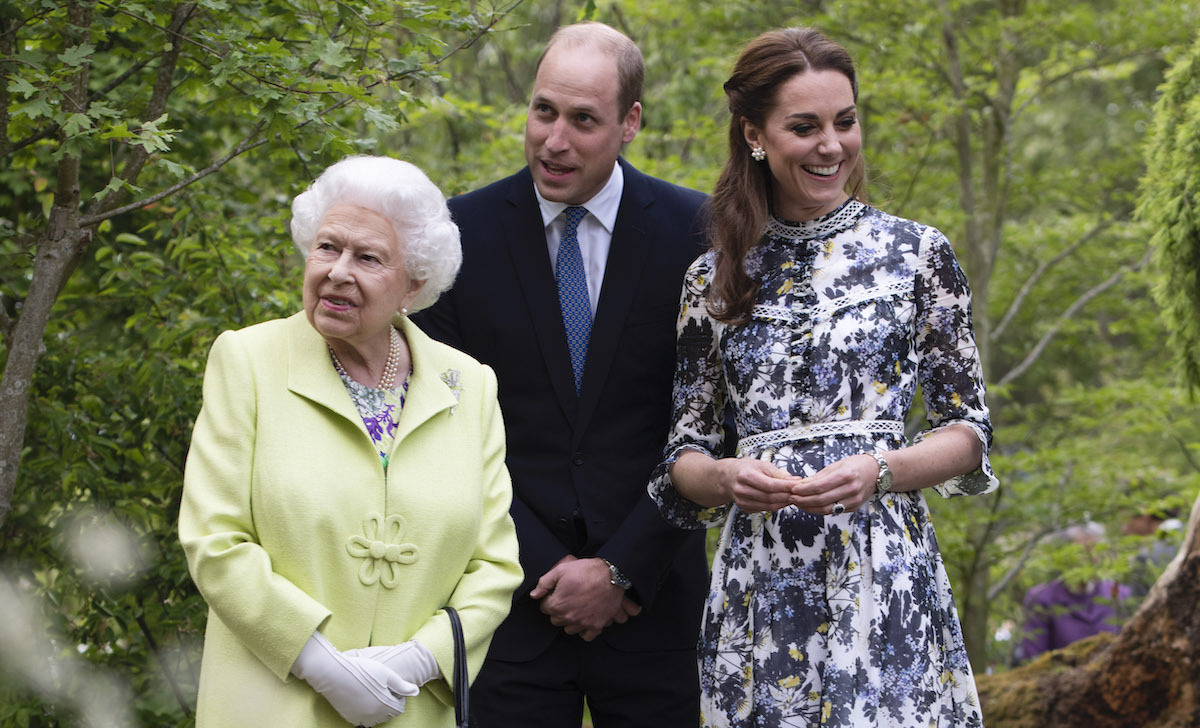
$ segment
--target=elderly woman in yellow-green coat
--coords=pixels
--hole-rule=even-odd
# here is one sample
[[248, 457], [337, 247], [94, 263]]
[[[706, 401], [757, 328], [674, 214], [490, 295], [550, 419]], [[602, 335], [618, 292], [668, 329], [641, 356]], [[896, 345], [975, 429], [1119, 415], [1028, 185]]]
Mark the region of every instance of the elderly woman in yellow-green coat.
[[475, 674], [522, 578], [510, 509], [511, 493], [494, 373], [471, 358], [430, 339], [406, 319], [407, 312], [428, 306], [451, 284], [461, 259], [458, 236], [440, 192], [414, 165], [386, 158], [352, 157], [331, 167], [293, 203], [292, 237], [306, 255], [303, 313], [220, 335], [212, 348], [205, 375], [203, 401], [188, 459], [179, 529], [193, 578], [209, 606], [197, 712], [197, 726], [452, 726], [453, 642], [445, 605], [461, 614], [471, 677]]

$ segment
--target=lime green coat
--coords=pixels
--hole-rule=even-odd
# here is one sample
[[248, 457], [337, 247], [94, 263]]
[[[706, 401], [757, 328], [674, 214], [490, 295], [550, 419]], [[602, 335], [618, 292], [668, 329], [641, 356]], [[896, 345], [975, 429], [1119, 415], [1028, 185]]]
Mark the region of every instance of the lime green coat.
[[[200, 728], [346, 726], [324, 699], [288, 672], [308, 638], [317, 627], [340, 650], [418, 640], [431, 651], [445, 675], [452, 675], [452, 640], [444, 605], [454, 606], [462, 615], [472, 679], [481, 665], [493, 632], [509, 611], [511, 594], [522, 580], [515, 530], [508, 513], [512, 488], [505, 465], [505, 440], [493, 371], [460, 352], [434, 341], [406, 321], [400, 326], [412, 353], [413, 369], [386, 476], [362, 421], [332, 365], [323, 340], [302, 314], [222, 334], [212, 346], [204, 378], [203, 401], [187, 462], [179, 531], [193, 578], [210, 607], [200, 680], [197, 723]], [[445, 680], [429, 682], [389, 726], [453, 726], [453, 709]]]

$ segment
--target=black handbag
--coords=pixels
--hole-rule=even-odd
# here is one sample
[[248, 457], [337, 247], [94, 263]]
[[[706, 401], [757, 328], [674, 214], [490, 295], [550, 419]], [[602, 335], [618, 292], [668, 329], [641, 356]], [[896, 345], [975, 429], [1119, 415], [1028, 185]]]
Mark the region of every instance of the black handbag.
[[454, 644], [454, 664], [451, 685], [454, 696], [455, 718], [457, 728], [468, 728], [469, 690], [469, 675], [466, 654], [465, 641], [461, 621], [457, 612], [454, 608], [448, 606], [444, 608], [450, 621]]

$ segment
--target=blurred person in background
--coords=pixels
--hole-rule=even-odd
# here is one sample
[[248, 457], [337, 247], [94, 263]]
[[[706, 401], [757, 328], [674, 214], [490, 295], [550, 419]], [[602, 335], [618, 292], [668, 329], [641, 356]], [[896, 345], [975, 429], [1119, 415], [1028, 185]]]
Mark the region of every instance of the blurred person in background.
[[[1132, 587], [1109, 579], [1096, 579], [1072, 584], [1061, 577], [1030, 587], [1023, 600], [1024, 618], [1023, 637], [1015, 656], [1018, 661], [1028, 661], [1045, 652], [1062, 648], [1078, 640], [1103, 632], [1116, 634], [1130, 613], [1126, 603], [1133, 595]], [[1080, 547], [1085, 558], [1090, 561], [1095, 546], [1105, 538], [1105, 527], [1095, 521], [1068, 527], [1061, 537]]]

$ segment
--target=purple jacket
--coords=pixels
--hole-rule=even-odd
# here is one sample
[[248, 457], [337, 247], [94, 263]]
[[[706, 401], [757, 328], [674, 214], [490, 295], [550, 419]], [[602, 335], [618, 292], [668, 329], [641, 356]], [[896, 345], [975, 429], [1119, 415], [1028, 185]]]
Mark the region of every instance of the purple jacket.
[[1080, 639], [1102, 632], [1118, 633], [1120, 621], [1127, 615], [1121, 607], [1131, 595], [1131, 587], [1108, 580], [1089, 584], [1081, 591], [1072, 591], [1060, 579], [1034, 586], [1027, 593], [1024, 599], [1025, 616], [1024, 637], [1017, 651], [1017, 658], [1024, 661], [1050, 650], [1058, 649]]

